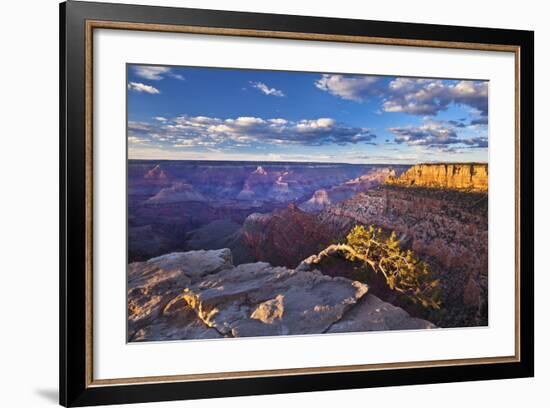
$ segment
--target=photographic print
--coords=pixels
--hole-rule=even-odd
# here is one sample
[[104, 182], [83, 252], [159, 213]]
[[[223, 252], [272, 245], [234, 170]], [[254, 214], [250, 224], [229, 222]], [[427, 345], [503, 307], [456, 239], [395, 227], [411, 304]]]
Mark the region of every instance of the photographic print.
[[534, 377], [534, 31], [456, 26], [71, 1], [60, 4], [59, 275], [59, 397], [64, 406], [133, 403], [516, 378]]
[[374, 75], [127, 64], [127, 341], [137, 342], [402, 330], [425, 330], [488, 326], [488, 81], [480, 79], [426, 78]]

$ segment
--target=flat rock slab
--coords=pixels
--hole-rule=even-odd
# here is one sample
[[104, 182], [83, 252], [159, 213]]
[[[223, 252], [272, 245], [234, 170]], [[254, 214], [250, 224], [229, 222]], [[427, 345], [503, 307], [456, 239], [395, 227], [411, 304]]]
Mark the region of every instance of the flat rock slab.
[[242, 264], [232, 269], [227, 269], [208, 277], [198, 284], [192, 285], [184, 291], [184, 297], [197, 312], [203, 321], [223, 334], [235, 337], [269, 335], [306, 334], [323, 333], [366, 293], [368, 289], [367, 285], [343, 278], [334, 278], [324, 275], [318, 271], [305, 272], [279, 267], [273, 267], [266, 263]]
[[[128, 339], [131, 341], [139, 330], [147, 325], [158, 322], [161, 317], [166, 306], [186, 288], [194, 282], [199, 281], [206, 275], [216, 273], [224, 269], [233, 267], [231, 252], [228, 248], [219, 250], [207, 251], [202, 250], [176, 253], [172, 253], [151, 259], [145, 262], [137, 262], [129, 264], [128, 271]], [[160, 341], [164, 338], [156, 338]]]
[[340, 277], [330, 277], [316, 270], [308, 271], [276, 267], [261, 262], [232, 266], [230, 250], [194, 251], [169, 254], [146, 261], [129, 264], [128, 281], [128, 341], [153, 341], [234, 337], [332, 333], [356, 331], [433, 328], [431, 323], [410, 317], [406, 312], [367, 293], [368, 288], [366, 284]]
[[160, 340], [167, 341], [171, 340], [194, 339], [211, 339], [224, 337], [214, 329], [207, 326], [198, 318], [195, 312], [180, 295], [171, 300], [164, 308], [162, 312], [152, 321], [138, 330], [133, 335], [132, 340], [137, 342], [141, 341]]
[[432, 329], [437, 327], [430, 322], [422, 319], [412, 317], [404, 310], [389, 303], [383, 301], [374, 295], [368, 294], [342, 319], [330, 327], [328, 333], [358, 332], [369, 331], [397, 330], [426, 329]]

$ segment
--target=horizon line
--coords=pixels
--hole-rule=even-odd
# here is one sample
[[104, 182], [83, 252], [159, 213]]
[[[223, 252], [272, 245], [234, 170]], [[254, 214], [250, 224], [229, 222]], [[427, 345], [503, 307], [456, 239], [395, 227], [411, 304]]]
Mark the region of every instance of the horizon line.
[[429, 162], [423, 161], [407, 163], [397, 163], [389, 162], [371, 163], [367, 162], [363, 163], [337, 162], [315, 161], [284, 160], [245, 160], [215, 159], [177, 159], [139, 158], [127, 158], [127, 161], [171, 161], [175, 162], [179, 161], [198, 162], [214, 162], [257, 163], [275, 163], [273, 164], [282, 163], [318, 164], [335, 165], [333, 164], [345, 165], [418, 165], [427, 164], [432, 165], [453, 164], [488, 165], [488, 162], [474, 161], [439, 161]]

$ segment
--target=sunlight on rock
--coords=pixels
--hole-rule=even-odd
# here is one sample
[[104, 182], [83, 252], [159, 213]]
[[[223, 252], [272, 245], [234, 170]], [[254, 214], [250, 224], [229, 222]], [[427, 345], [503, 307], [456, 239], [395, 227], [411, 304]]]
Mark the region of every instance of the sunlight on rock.
[[280, 294], [273, 299], [264, 302], [259, 305], [250, 316], [251, 318], [259, 320], [267, 324], [271, 324], [277, 319], [282, 319], [284, 311], [284, 295]]

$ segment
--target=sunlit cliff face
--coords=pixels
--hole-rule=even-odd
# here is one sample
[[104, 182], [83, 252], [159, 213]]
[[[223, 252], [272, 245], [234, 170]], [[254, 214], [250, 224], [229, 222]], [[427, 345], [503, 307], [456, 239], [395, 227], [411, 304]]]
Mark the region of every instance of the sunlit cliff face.
[[488, 165], [482, 163], [468, 164], [423, 164], [415, 165], [405, 172], [398, 178], [392, 177], [387, 180], [387, 184], [406, 186], [441, 188], [476, 191], [488, 191]]

